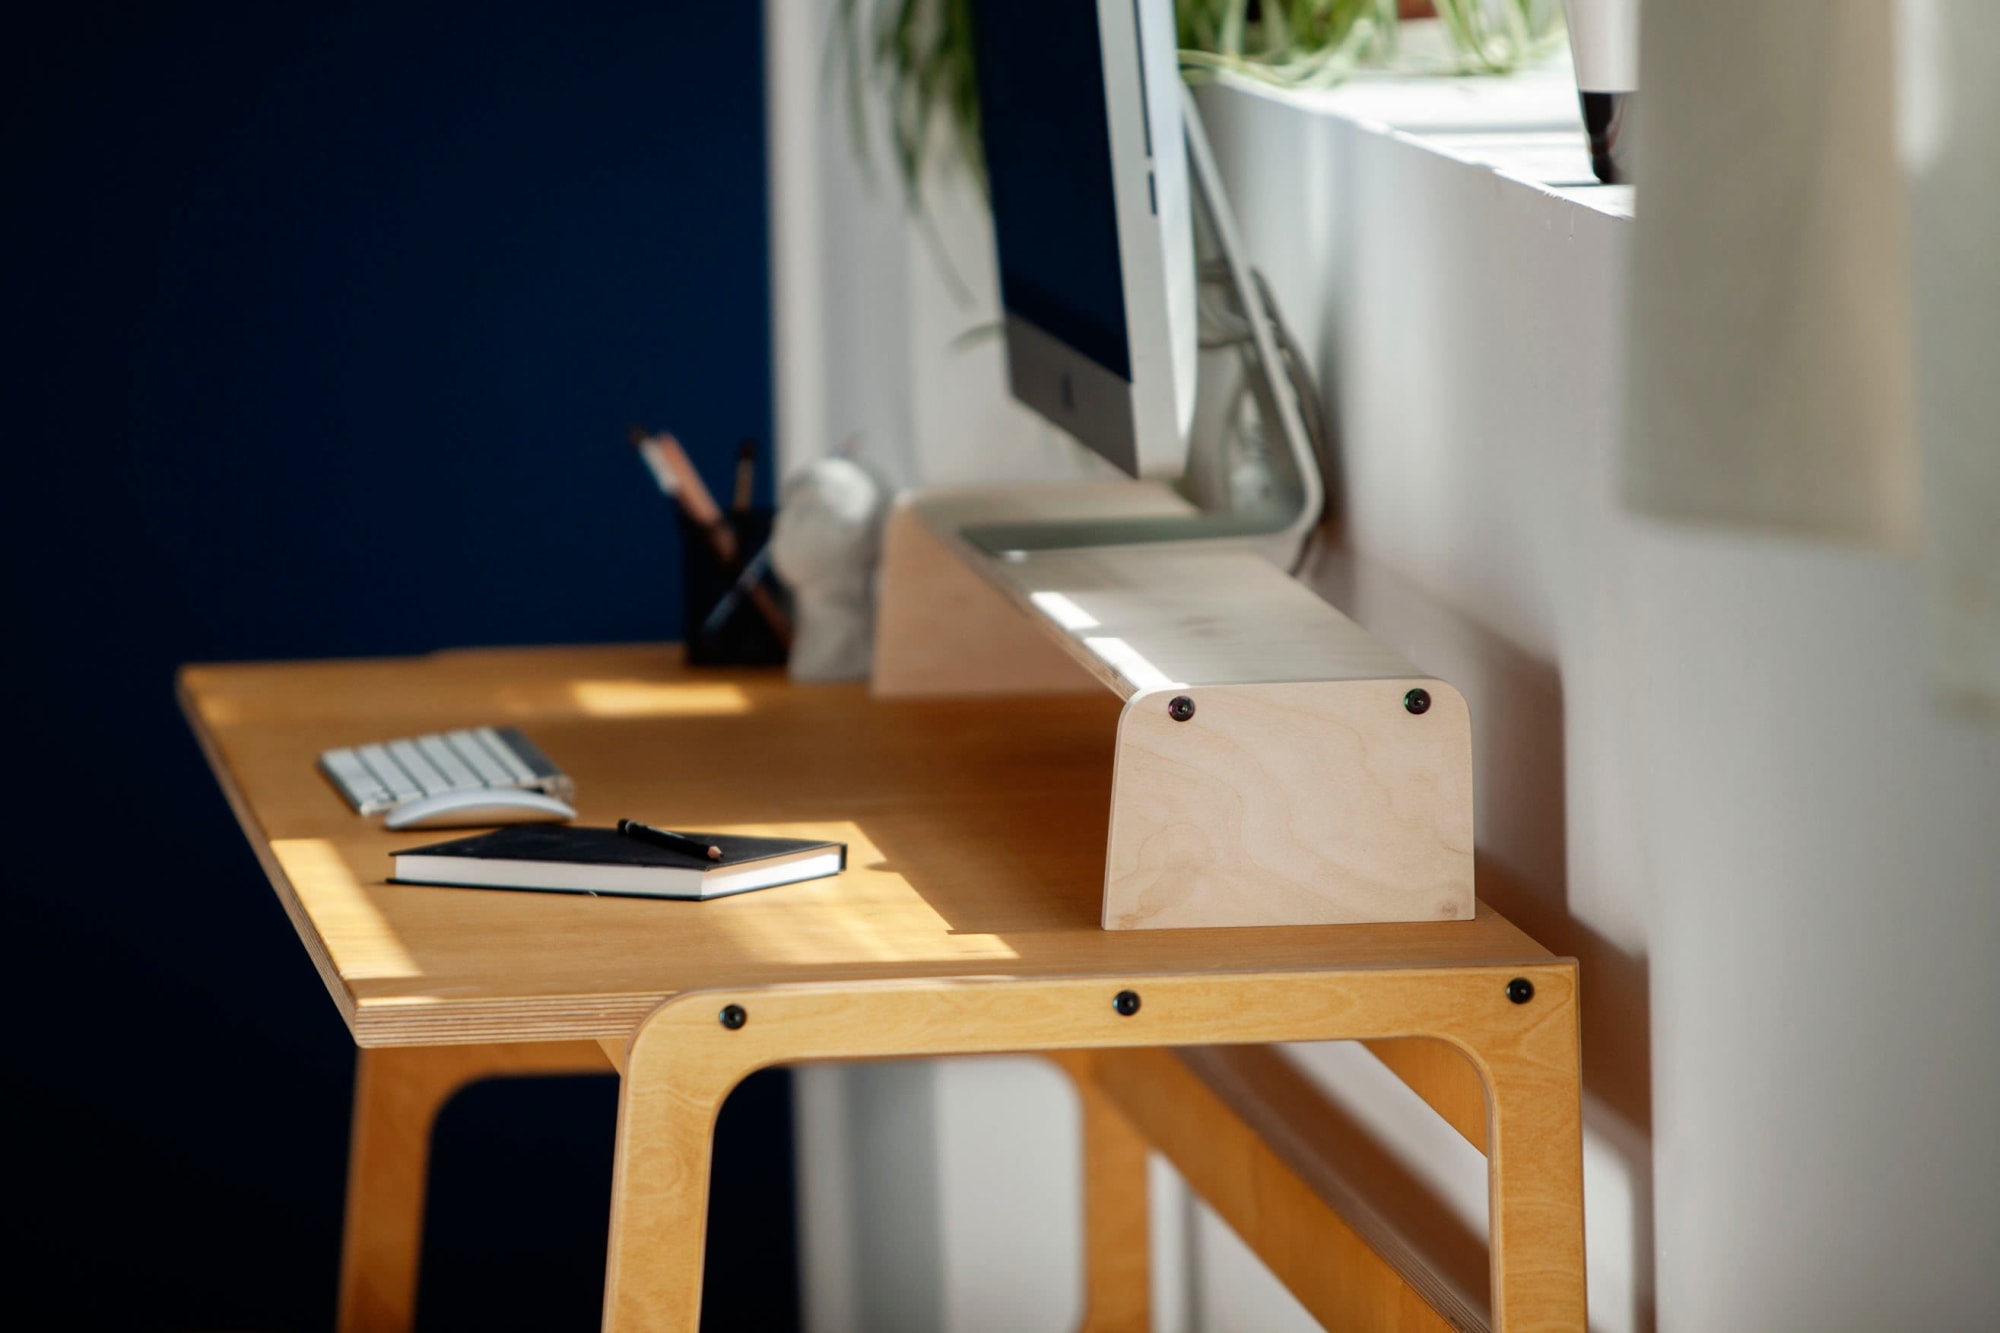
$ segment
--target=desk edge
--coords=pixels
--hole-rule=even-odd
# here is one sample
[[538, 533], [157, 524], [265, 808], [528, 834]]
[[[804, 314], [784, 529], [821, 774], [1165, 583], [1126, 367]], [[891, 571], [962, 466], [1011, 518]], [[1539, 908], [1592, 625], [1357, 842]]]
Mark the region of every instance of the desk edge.
[[327, 948], [272, 850], [272, 841], [255, 816], [234, 775], [189, 686], [189, 673], [209, 669], [204, 663], [181, 666], [175, 677], [175, 698], [252, 851], [349, 1030], [359, 1040], [356, 998], [341, 978]]

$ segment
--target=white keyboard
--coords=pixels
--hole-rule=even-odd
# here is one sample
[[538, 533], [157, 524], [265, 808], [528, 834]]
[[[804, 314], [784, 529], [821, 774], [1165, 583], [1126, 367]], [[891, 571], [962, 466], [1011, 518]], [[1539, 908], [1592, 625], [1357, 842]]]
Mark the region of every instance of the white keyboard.
[[574, 783], [516, 728], [505, 726], [473, 728], [326, 751], [319, 758], [319, 768], [356, 810], [364, 817], [392, 809], [405, 802], [450, 791], [504, 788], [537, 790], [570, 802], [574, 797]]

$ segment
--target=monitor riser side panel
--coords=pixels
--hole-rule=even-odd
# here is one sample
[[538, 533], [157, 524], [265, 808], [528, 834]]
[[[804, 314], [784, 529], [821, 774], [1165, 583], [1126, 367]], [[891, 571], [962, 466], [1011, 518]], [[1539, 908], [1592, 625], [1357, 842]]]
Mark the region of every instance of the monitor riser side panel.
[[955, 544], [933, 529], [906, 494], [892, 510], [885, 525], [880, 568], [870, 691], [877, 698], [953, 698], [1098, 692], [1104, 688], [1057, 641], [960, 556]]
[[[1128, 699], [1118, 732], [1102, 923], [1107, 930], [1469, 920], [1474, 914], [1470, 717], [1456, 689], [1427, 677], [1388, 680], [1161, 688]], [[1409, 713], [1403, 700], [1414, 689], [1423, 689], [1432, 701], [1422, 716]], [[1191, 702], [1191, 714], [1177, 721], [1174, 699]]]

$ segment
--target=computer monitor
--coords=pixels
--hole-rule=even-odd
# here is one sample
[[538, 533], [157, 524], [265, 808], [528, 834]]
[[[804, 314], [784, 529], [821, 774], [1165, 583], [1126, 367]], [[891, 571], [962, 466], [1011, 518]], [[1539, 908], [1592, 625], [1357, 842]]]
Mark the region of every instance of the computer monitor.
[[1172, 0], [981, 0], [972, 6], [982, 136], [996, 236], [1011, 388], [1014, 397], [1130, 475], [1175, 478], [1184, 468], [1195, 402], [1197, 359], [1196, 271], [1188, 169]]
[[1321, 470], [1300, 406], [1314, 397], [1302, 350], [1288, 340], [1282, 357], [1276, 311], [1246, 257], [1197, 106], [1180, 79], [1171, 0], [974, 0], [971, 9], [981, 124], [996, 236], [1012, 393], [1041, 415], [1132, 476], [1174, 480], [1185, 510], [1166, 506], [1150, 513], [968, 522], [958, 532], [975, 547], [1007, 560], [1038, 550], [1214, 540], [1247, 543], [1289, 568], [1324, 510]]

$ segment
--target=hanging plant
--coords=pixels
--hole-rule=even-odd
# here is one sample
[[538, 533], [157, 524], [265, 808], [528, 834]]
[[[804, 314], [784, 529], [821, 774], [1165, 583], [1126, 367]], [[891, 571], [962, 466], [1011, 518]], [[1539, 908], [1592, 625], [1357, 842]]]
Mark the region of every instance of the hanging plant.
[[866, 97], [871, 78], [886, 92], [889, 135], [898, 171], [911, 208], [920, 207], [923, 171], [937, 143], [946, 142], [983, 188], [984, 174], [973, 51], [972, 0], [840, 0], [829, 59], [843, 69], [851, 137], [865, 164], [869, 139]]
[[[1225, 70], [1289, 89], [1331, 87], [1364, 68], [1439, 75], [1507, 73], [1552, 47], [1560, 32], [1560, 0], [1433, 0], [1417, 4], [1392, 0], [1277, 0], [1256, 4], [1246, 0], [1176, 0], [1176, 15], [1182, 67], [1191, 80]], [[1409, 59], [1397, 47], [1399, 19], [1435, 13], [1451, 45], [1443, 58]]]

